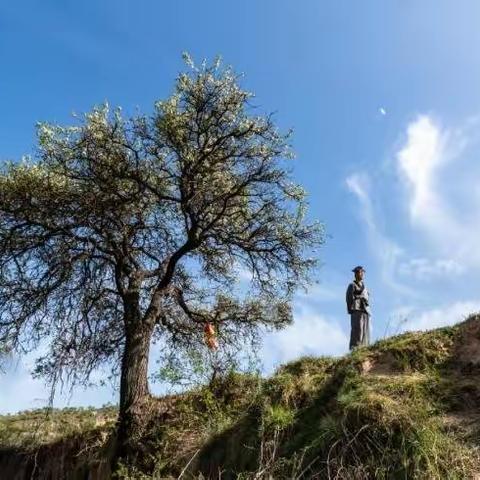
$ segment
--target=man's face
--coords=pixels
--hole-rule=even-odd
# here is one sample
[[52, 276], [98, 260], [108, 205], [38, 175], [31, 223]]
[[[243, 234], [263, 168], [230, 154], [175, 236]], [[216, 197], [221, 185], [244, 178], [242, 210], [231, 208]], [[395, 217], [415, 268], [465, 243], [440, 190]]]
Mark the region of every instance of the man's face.
[[359, 270], [355, 271], [355, 277], [357, 281], [359, 281], [363, 280], [364, 276], [364, 270]]

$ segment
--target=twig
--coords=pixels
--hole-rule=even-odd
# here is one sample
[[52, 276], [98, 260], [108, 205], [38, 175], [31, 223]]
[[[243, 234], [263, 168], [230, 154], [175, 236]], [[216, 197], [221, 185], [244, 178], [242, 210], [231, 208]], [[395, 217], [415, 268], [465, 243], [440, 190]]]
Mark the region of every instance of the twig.
[[301, 478], [304, 474], [319, 458], [319, 456], [316, 456], [300, 473], [299, 475], [294, 478], [294, 480], [300, 480]]
[[197, 450], [186, 465], [178, 477], [177, 480], [179, 480], [183, 475], [189, 466], [190, 464], [198, 453], [199, 453], [200, 449], [197, 449]]

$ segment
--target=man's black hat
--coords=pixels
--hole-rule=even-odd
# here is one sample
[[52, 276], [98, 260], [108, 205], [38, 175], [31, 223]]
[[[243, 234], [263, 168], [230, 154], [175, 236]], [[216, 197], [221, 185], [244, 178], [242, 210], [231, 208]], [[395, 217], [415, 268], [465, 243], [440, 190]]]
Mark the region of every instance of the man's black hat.
[[353, 270], [352, 268], [352, 272], [355, 272], [361, 270], [365, 271], [364, 267], [359, 265], [360, 266], [356, 266]]

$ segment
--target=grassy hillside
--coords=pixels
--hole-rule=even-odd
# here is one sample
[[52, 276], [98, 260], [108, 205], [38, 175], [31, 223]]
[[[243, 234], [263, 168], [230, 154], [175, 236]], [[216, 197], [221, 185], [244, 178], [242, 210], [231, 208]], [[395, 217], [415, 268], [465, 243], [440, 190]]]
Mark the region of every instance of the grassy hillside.
[[[306, 357], [281, 367], [268, 379], [234, 374], [215, 383], [211, 389], [202, 388], [180, 395], [153, 399], [145, 416], [145, 425], [139, 443], [137, 470], [116, 472], [121, 478], [142, 479], [152, 478], [293, 479], [370, 479], [374, 478], [423, 479], [480, 479], [480, 316], [473, 316], [460, 324], [423, 333], [408, 333], [387, 339], [338, 359]], [[108, 461], [116, 412], [114, 408], [99, 409], [68, 409], [56, 411], [47, 416], [45, 411], [32, 411], [0, 418], [0, 478], [77, 479], [98, 479], [110, 477]]]

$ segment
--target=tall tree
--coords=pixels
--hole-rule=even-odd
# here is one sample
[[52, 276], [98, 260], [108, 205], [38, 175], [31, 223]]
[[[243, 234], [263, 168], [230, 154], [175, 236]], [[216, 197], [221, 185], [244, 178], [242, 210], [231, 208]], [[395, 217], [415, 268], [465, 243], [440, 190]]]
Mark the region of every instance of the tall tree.
[[[141, 425], [142, 410], [149, 399], [148, 362], [151, 340], [161, 340], [163, 346], [177, 348], [201, 341], [204, 322], [215, 323], [223, 343], [264, 326], [280, 328], [291, 322], [290, 298], [295, 289], [309, 282], [309, 273], [317, 260], [308, 256], [324, 241], [321, 224], [305, 224], [305, 192], [290, 180], [288, 135], [279, 133], [270, 116], [254, 116], [249, 101], [251, 94], [240, 88], [236, 74], [218, 63], [197, 68], [188, 60], [190, 68], [177, 79], [174, 93], [166, 100], [155, 103], [153, 114], [124, 118], [119, 108], [111, 112], [106, 104], [79, 118], [75, 126], [62, 126], [45, 123], [38, 124], [38, 152], [35, 160], [4, 164], [0, 177], [0, 343], [22, 353], [48, 341], [49, 353], [37, 359], [36, 372], [55, 385], [60, 378], [76, 383], [86, 383], [94, 370], [107, 363], [120, 377], [118, 456], [129, 457]], [[245, 294], [234, 287], [240, 268], [252, 272], [251, 289]]]

